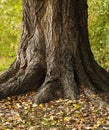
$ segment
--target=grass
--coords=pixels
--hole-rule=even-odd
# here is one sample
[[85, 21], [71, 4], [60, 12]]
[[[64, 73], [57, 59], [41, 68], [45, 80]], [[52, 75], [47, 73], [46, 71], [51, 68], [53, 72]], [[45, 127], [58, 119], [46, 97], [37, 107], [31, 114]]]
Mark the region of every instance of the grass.
[[15, 59], [15, 57], [4, 56], [0, 56], [0, 73], [1, 73], [7, 69], [8, 69], [11, 64], [12, 64]]

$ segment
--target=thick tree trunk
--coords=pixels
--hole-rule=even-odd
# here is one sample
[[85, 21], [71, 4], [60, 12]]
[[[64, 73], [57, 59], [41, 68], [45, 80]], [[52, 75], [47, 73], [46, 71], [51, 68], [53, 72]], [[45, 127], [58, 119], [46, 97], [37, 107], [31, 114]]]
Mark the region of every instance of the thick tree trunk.
[[0, 77], [0, 99], [10, 96], [27, 92], [33, 90], [37, 91], [35, 98], [36, 103], [46, 102], [51, 100], [61, 98], [59, 97], [75, 99], [79, 96], [79, 90], [81, 85], [88, 87], [96, 91], [109, 91], [109, 74], [102, 68], [98, 65], [94, 59], [93, 55], [91, 51], [88, 36], [87, 16], [88, 18], [87, 9], [87, 0], [23, 0], [23, 20], [22, 24], [23, 28], [22, 33], [18, 54], [16, 60], [10, 68], [4, 73]]

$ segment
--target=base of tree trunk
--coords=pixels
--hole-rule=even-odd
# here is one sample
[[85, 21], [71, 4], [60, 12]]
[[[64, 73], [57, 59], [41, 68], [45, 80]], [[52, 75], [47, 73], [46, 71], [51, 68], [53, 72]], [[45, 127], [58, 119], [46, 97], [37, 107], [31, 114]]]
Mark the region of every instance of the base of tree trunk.
[[[34, 97], [35, 101], [36, 104], [44, 103], [49, 101], [54, 100], [61, 98], [67, 98], [75, 100], [79, 98], [79, 95], [81, 91], [81, 88], [82, 84], [80, 84], [79, 76], [77, 79], [77, 74], [79, 73], [75, 68], [76, 73], [73, 71], [68, 71], [68, 69], [65, 70], [65, 74], [64, 71], [64, 69], [62, 69], [62, 73], [58, 79], [56, 74], [55, 76], [56, 73], [54, 73], [50, 75], [47, 74], [46, 64], [44, 63], [40, 63], [32, 64], [25, 69], [19, 67], [18, 62], [15, 61], [13, 65], [5, 72], [0, 76], [0, 99], [7, 98], [5, 97], [26, 93], [30, 91], [36, 91], [36, 96]], [[89, 82], [90, 80], [88, 78], [83, 82], [82, 82], [84, 85], [84, 92], [86, 96], [94, 101], [91, 97], [90, 89], [94, 93], [99, 95], [103, 95], [99, 93], [109, 92], [107, 91], [109, 90], [108, 86], [105, 86], [109, 83], [107, 82], [101, 87], [99, 88], [95, 86], [94, 85], [93, 83]], [[104, 84], [101, 81], [97, 83], [101, 83]], [[57, 71], [60, 72], [61, 69]], [[107, 75], [107, 71], [106, 73], [105, 77]], [[86, 78], [85, 75], [83, 79]], [[96, 79], [95, 76], [94, 79]], [[86, 85], [87, 82], [87, 87]], [[76, 79], [75, 77], [76, 75]]]

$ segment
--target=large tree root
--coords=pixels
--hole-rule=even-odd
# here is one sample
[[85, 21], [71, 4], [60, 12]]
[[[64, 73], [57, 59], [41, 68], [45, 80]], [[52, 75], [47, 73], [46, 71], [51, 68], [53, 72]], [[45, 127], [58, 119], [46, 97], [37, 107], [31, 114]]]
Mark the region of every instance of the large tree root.
[[40, 104], [40, 103], [44, 103], [49, 101], [57, 99], [62, 98], [64, 97], [64, 93], [62, 85], [61, 85], [57, 79], [57, 81], [53, 80], [55, 81], [50, 81], [46, 83], [44, 83], [36, 94], [35, 98], [34, 96], [35, 103]]
[[[46, 65], [41, 63], [38, 63], [37, 64], [35, 62], [33, 62], [34, 64], [31, 64], [24, 71], [23, 69], [19, 69], [19, 71], [17, 73], [14, 73], [14, 76], [10, 76], [10, 74], [9, 75], [6, 75], [8, 73], [6, 72], [6, 74], [3, 74], [1, 75], [1, 79], [3, 79], [1, 84], [0, 84], [0, 99], [2, 99], [8, 97], [8, 96], [18, 95], [19, 94], [25, 93], [29, 91], [35, 91], [38, 90], [38, 89], [41, 85], [42, 84], [45, 78], [45, 75], [46, 75], [46, 68], [44, 66]], [[4, 80], [3, 78], [4, 78], [4, 75], [6, 75], [6, 77], [8, 77], [8, 80], [6, 82], [3, 82]], [[3, 78], [2, 78], [3, 75]], [[10, 72], [11, 73], [11, 71]], [[43, 65], [44, 65], [44, 66]], [[10, 76], [10, 77], [9, 76]]]

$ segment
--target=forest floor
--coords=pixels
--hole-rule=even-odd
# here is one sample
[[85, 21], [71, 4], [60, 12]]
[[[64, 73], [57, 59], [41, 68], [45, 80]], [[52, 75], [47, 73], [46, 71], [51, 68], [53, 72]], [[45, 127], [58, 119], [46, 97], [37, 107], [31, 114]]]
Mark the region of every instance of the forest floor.
[[[47, 102], [49, 103], [42, 104], [36, 105], [38, 104], [34, 104], [34, 98], [35, 92], [30, 92], [30, 93], [18, 96], [9, 97], [6, 99], [0, 101], [0, 130], [109, 130], [109, 110], [108, 95], [105, 99], [107, 102], [102, 101], [100, 97], [90, 91], [90, 90], [82, 88], [81, 91], [80, 99], [76, 101], [71, 100], [67, 99], [61, 99], [53, 101]], [[90, 98], [88, 98], [89, 96], [90, 94]]]

